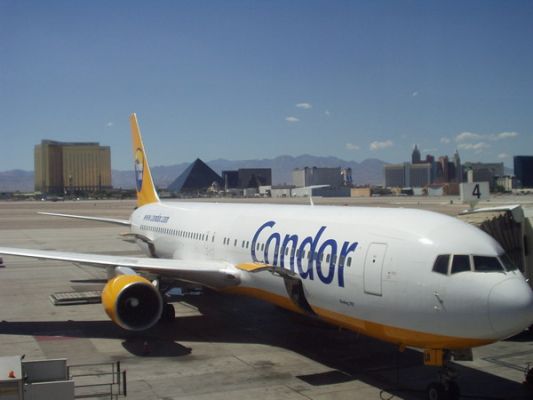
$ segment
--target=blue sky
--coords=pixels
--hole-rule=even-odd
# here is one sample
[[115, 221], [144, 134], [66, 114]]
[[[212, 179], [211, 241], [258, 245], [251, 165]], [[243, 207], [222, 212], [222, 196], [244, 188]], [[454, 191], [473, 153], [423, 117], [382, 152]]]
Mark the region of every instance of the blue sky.
[[375, 157], [392, 163], [407, 160], [415, 142], [424, 153], [452, 155], [457, 148], [463, 161], [502, 161], [512, 166], [512, 154], [533, 154], [533, 2], [527, 1], [199, 1], [48, 1], [0, 0], [0, 137], [3, 143], [0, 170], [33, 169], [33, 146], [45, 138], [68, 141], [97, 141], [112, 148], [112, 164], [114, 169], [132, 169], [128, 115], [137, 111], [151, 165], [166, 165], [195, 160], [269, 158], [285, 154], [331, 155], [358, 161]]

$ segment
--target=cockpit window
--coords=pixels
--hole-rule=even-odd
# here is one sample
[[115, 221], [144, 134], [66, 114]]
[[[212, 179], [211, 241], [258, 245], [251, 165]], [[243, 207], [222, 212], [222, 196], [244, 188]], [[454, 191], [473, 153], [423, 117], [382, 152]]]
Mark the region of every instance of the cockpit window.
[[474, 256], [474, 270], [478, 272], [485, 272], [504, 271], [501, 265], [496, 257], [480, 256]]
[[448, 274], [448, 268], [450, 255], [439, 255], [436, 260], [433, 267], [433, 271], [439, 273], [446, 275]]
[[518, 268], [509, 257], [505, 252], [504, 254], [500, 255], [499, 258], [506, 270], [509, 271], [517, 270]]
[[467, 255], [454, 255], [453, 257], [451, 273], [453, 274], [466, 271], [470, 271], [471, 270], [470, 263], [470, 257]]

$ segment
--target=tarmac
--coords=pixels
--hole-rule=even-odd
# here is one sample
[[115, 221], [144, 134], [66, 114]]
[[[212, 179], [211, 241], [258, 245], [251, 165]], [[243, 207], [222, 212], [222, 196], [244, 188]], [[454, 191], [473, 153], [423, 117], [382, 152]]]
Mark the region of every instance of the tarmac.
[[[124, 331], [108, 319], [100, 304], [55, 307], [48, 299], [52, 293], [92, 290], [105, 275], [102, 270], [60, 262], [27, 259], [4, 256], [5, 268], [0, 268], [0, 356], [25, 355], [25, 359], [67, 358], [70, 364], [120, 362], [127, 375], [128, 399], [336, 399], [423, 399], [427, 385], [437, 379], [437, 369], [423, 366], [422, 355], [418, 350], [408, 349], [400, 353], [395, 346], [299, 316], [258, 300], [206, 291], [199, 295], [185, 296], [175, 303], [176, 321], [157, 326], [142, 334]], [[119, 238], [126, 228], [89, 221], [78, 221], [35, 214], [42, 211], [127, 218], [134, 207], [134, 201], [81, 201], [77, 202], [0, 202], [0, 246], [6, 246], [123, 255], [139, 255], [138, 247]], [[533, 332], [527, 331], [506, 341], [474, 349], [474, 362], [453, 363], [459, 374], [458, 383], [464, 398], [493, 399], [533, 399], [533, 392], [523, 384], [525, 367], [533, 360]], [[384, 198], [370, 199], [315, 199], [315, 204], [326, 203], [424, 208], [453, 215], [466, 207], [455, 198], [423, 199]], [[492, 199], [488, 206], [521, 202], [533, 205], [530, 196]], [[310, 200], [285, 200], [305, 203]]]

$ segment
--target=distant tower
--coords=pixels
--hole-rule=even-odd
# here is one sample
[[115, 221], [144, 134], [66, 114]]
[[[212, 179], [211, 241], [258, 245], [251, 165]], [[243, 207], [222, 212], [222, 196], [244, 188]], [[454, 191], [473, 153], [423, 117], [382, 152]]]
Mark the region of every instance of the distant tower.
[[416, 144], [412, 153], [412, 164], [416, 164], [421, 162], [421, 155], [419, 150]]
[[436, 178], [438, 183], [443, 183], [450, 182], [450, 174], [449, 161], [448, 156], [441, 156], [438, 158], [437, 169], [437, 173]]
[[453, 161], [455, 168], [455, 181], [459, 183], [463, 182], [463, 174], [460, 157], [459, 156], [458, 150], [456, 150], [455, 155], [454, 153]]
[[431, 183], [434, 183], [435, 180], [437, 175], [437, 166], [435, 162], [435, 158], [433, 155], [429, 154], [427, 154], [425, 160], [425, 162], [430, 164], [431, 166]]

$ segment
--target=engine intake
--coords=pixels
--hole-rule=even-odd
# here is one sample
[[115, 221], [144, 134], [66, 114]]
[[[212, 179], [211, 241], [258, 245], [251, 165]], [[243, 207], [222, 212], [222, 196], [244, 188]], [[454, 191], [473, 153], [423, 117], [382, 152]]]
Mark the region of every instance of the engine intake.
[[163, 300], [158, 290], [146, 279], [138, 275], [119, 275], [109, 280], [102, 292], [102, 303], [107, 314], [114, 323], [127, 330], [139, 331], [148, 329], [156, 324], [159, 320], [161, 316], [163, 308]]

